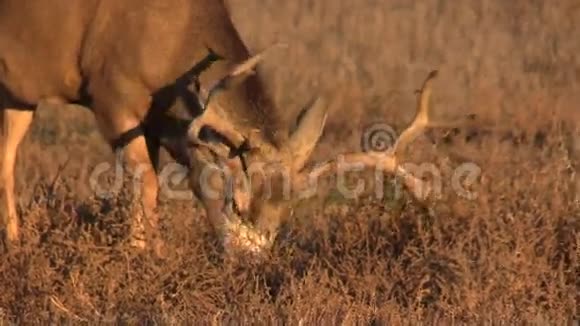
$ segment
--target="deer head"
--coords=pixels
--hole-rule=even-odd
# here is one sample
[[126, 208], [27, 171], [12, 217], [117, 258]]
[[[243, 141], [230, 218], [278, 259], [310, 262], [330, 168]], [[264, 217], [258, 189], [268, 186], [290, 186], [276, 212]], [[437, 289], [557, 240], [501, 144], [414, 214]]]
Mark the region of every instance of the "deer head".
[[[244, 79], [251, 74], [264, 55], [263, 51], [237, 66], [213, 84], [206, 86], [196, 84], [196, 95], [203, 113], [191, 123], [188, 136], [190, 143], [190, 184], [204, 205], [208, 216], [227, 249], [262, 253], [272, 245], [282, 220], [291, 213], [292, 200], [308, 188], [311, 180], [337, 170], [340, 161], [331, 160], [312, 168], [304, 168], [322, 133], [327, 117], [327, 106], [324, 97], [319, 97], [309, 103], [299, 116], [296, 126], [283, 144], [272, 144], [261, 134], [261, 130], [244, 130], [230, 121], [217, 105], [212, 106], [212, 97], [220, 91], [227, 91], [229, 86]], [[436, 74], [434, 70], [428, 76], [419, 92], [417, 112], [413, 121], [388, 152], [365, 152], [342, 154], [342, 160], [361, 164], [368, 167], [378, 168], [389, 174], [402, 178], [404, 184], [418, 200], [423, 200], [429, 195], [430, 189], [423, 181], [415, 177], [399, 164], [401, 154], [417, 135], [430, 125], [428, 105], [431, 92], [431, 83]]]

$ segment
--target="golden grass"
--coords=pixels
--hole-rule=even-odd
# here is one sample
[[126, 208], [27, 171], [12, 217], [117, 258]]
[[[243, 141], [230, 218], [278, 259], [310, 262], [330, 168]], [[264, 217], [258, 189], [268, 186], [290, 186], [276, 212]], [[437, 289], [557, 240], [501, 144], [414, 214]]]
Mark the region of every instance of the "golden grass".
[[[221, 261], [200, 205], [187, 201], [165, 201], [160, 207], [171, 256], [164, 262], [133, 251], [125, 245], [126, 194], [111, 200], [96, 200], [89, 190], [88, 172], [99, 163], [115, 159], [97, 133], [90, 113], [73, 109], [41, 108], [21, 151], [17, 171], [25, 243], [19, 250], [0, 252], [0, 321], [145, 322], [175, 323], [182, 321], [309, 324], [517, 323], [570, 324], [577, 319], [580, 208], [580, 184], [577, 179], [580, 155], [580, 55], [580, 39], [575, 37], [580, 8], [576, 1], [426, 1], [322, 0], [316, 1], [230, 0], [233, 16], [250, 48], [258, 50], [280, 40], [291, 46], [268, 58], [262, 69], [288, 122], [317, 89], [334, 94], [328, 128], [315, 155], [319, 160], [349, 150], [358, 150], [365, 125], [384, 121], [400, 131], [413, 115], [414, 91], [431, 68], [441, 72], [434, 86], [433, 107], [438, 119], [448, 119], [475, 112], [484, 123], [499, 130], [513, 129], [512, 137], [506, 140], [503, 132], [465, 140], [474, 130], [464, 130], [449, 145], [436, 133], [437, 146], [419, 138], [409, 158], [415, 162], [433, 162], [444, 172], [444, 197], [423, 208], [403, 198], [378, 200], [370, 196], [349, 200], [330, 195], [304, 202], [286, 225], [269, 262], [259, 266], [233, 266]], [[476, 163], [482, 171], [475, 188], [477, 199], [462, 199], [449, 188], [450, 173], [461, 163], [457, 157]], [[54, 189], [49, 187], [60, 166], [72, 156]]]

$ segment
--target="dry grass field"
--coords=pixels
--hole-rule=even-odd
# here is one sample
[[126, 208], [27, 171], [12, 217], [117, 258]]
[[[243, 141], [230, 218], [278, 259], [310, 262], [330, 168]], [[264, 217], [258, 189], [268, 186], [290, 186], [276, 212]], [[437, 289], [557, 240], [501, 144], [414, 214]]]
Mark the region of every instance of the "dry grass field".
[[[268, 58], [261, 68], [280, 109], [289, 124], [303, 103], [319, 89], [334, 94], [328, 125], [314, 156], [319, 160], [359, 148], [367, 127], [376, 123], [387, 123], [399, 131], [410, 121], [415, 109], [415, 91], [431, 69], [438, 69], [441, 75], [435, 80], [432, 107], [437, 120], [449, 121], [466, 114], [477, 114], [477, 123], [455, 129], [438, 130], [418, 139], [405, 158], [415, 163], [431, 163], [442, 172], [442, 196], [421, 207], [406, 196], [393, 197], [389, 181], [384, 183], [385, 196], [377, 199], [372, 188], [358, 198], [344, 198], [332, 186], [336, 180], [329, 178], [318, 196], [300, 203], [293, 217], [287, 221], [270, 258], [262, 264], [231, 264], [222, 260], [200, 205], [192, 200], [162, 200], [163, 233], [170, 250], [165, 261], [127, 247], [127, 192], [105, 200], [92, 193], [89, 178], [96, 165], [116, 159], [98, 134], [91, 114], [76, 107], [42, 107], [18, 155], [17, 180], [23, 239], [21, 247], [11, 250], [0, 246], [0, 325], [48, 322], [169, 324], [187, 321], [216, 324], [226, 323], [343, 324], [395, 325], [425, 323], [578, 325], [580, 234], [580, 84], [580, 4], [574, 0], [547, 1], [335, 0], [230, 0], [233, 18], [248, 46], [255, 52], [278, 40], [291, 45]], [[469, 190], [476, 196], [467, 199], [454, 190], [453, 172], [467, 162], [481, 171]], [[350, 181], [371, 180], [372, 172], [349, 174]]]

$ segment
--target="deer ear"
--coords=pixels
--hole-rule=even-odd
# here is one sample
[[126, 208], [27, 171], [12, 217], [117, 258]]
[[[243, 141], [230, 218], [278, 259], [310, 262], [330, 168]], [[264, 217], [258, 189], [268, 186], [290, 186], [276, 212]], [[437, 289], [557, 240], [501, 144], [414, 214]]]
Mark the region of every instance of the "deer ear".
[[293, 171], [298, 171], [302, 169], [309, 158], [323, 132], [327, 117], [327, 103], [324, 98], [319, 97], [314, 100], [299, 114], [296, 125], [289, 138], [287, 146], [291, 156], [292, 167]]

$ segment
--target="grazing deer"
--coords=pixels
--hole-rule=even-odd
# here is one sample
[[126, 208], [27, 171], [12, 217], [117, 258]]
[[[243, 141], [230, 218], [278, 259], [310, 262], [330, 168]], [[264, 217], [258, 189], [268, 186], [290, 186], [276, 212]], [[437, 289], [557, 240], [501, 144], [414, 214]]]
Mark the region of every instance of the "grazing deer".
[[[325, 99], [321, 97], [313, 101], [301, 114], [296, 128], [289, 135], [281, 131], [283, 126], [258, 74], [252, 72], [266, 53], [252, 56], [237, 32], [222, 0], [129, 0], [119, 1], [97, 0], [53, 0], [49, 2], [25, 0], [0, 0], [0, 52], [1, 172], [6, 218], [5, 228], [8, 241], [14, 242], [20, 239], [14, 189], [14, 168], [17, 150], [33, 119], [36, 106], [45, 101], [80, 104], [93, 111], [99, 130], [112, 148], [120, 151], [127, 169], [141, 178], [141, 191], [133, 212], [132, 244], [143, 249], [157, 229], [158, 163], [159, 148], [165, 147], [174, 159], [188, 168], [190, 185], [204, 206], [208, 217], [226, 247], [260, 252], [271, 246], [281, 220], [290, 213], [290, 201], [285, 200], [285, 188], [302, 189], [308, 186], [310, 179], [331, 171], [338, 166], [336, 160], [312, 169], [304, 168], [321, 134], [327, 117]], [[426, 81], [420, 96], [418, 113], [413, 123], [401, 136], [393, 151], [386, 153], [351, 153], [343, 157], [399, 175], [418, 198], [426, 196], [426, 186], [398, 164], [398, 155], [429, 123], [427, 106], [433, 72]], [[172, 118], [165, 112], [176, 107], [186, 107], [193, 115], [185, 122]]]

